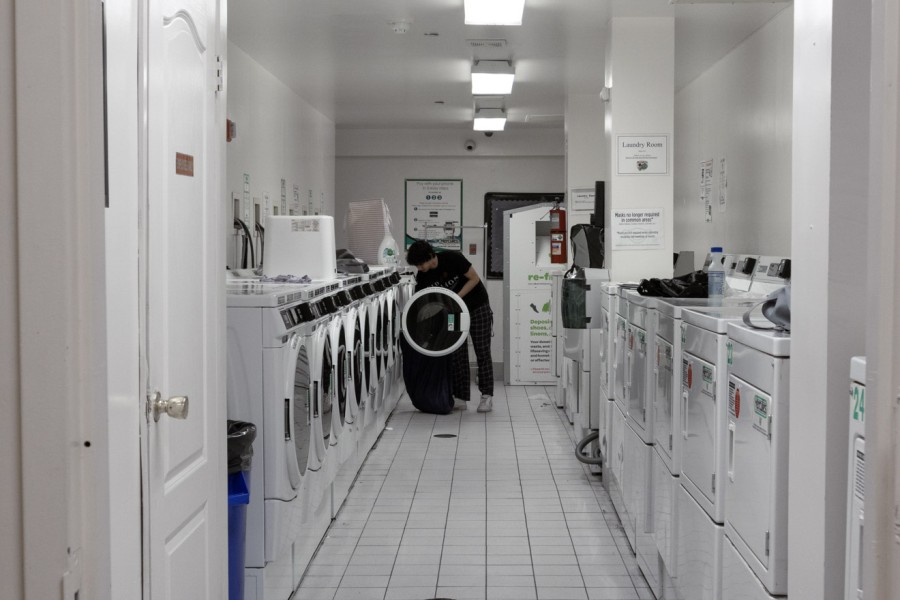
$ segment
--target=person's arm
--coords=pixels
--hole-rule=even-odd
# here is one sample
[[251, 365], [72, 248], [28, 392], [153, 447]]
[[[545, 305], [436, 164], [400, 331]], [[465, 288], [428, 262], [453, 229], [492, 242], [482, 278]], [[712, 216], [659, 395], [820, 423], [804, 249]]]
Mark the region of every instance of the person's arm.
[[479, 277], [473, 266], [470, 266], [468, 270], [463, 275], [466, 279], [466, 281], [462, 288], [459, 290], [458, 295], [463, 298], [473, 289], [477, 286], [480, 281]]

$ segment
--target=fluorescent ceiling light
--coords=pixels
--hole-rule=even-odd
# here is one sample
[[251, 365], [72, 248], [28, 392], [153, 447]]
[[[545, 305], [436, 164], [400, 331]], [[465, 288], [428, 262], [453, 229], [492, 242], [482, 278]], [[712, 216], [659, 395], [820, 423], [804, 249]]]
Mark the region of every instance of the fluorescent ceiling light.
[[506, 113], [500, 109], [481, 109], [475, 111], [474, 124], [473, 130], [477, 131], [503, 131], [507, 120]]
[[472, 95], [506, 95], [511, 93], [515, 76], [515, 69], [508, 61], [496, 60], [480, 60], [473, 65], [471, 74], [472, 82]]
[[524, 0], [465, 0], [464, 4], [466, 25], [501, 25], [520, 26], [522, 23]]

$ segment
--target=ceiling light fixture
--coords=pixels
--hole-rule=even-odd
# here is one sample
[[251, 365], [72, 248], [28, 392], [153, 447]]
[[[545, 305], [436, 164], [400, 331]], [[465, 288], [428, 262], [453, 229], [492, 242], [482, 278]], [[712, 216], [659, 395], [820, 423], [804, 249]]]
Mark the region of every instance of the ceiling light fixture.
[[501, 109], [478, 109], [475, 113], [473, 129], [476, 131], [503, 131], [507, 120], [507, 114]]
[[515, 69], [509, 61], [501, 60], [481, 60], [474, 63], [471, 71], [472, 89], [472, 95], [506, 95], [511, 93], [515, 76]]
[[524, 0], [464, 0], [465, 25], [493, 25], [516, 26], [522, 25], [522, 21], [524, 6]]

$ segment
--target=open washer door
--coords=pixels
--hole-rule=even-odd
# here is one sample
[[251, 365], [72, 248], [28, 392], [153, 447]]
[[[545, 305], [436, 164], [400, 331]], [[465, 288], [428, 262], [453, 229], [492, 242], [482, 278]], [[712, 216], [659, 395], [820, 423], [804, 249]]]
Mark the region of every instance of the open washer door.
[[412, 296], [404, 307], [401, 324], [404, 336], [413, 349], [422, 354], [435, 357], [449, 355], [457, 349], [467, 340], [470, 324], [470, 316], [464, 302], [457, 294], [440, 287], [431, 287], [420, 291]]

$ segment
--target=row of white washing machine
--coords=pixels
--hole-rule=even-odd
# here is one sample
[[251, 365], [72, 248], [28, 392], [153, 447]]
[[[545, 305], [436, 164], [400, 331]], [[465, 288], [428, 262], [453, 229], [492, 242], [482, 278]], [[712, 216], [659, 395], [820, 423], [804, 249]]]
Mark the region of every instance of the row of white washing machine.
[[247, 515], [244, 600], [285, 600], [293, 593], [329, 524], [346, 497], [363, 460], [376, 441], [403, 392], [399, 343], [401, 309], [413, 290], [414, 278], [393, 268], [373, 268], [369, 273], [304, 284], [264, 283], [257, 280], [230, 280], [227, 286], [228, 368], [228, 418], [254, 423], [258, 427], [250, 476], [250, 502]]
[[604, 480], [640, 568], [657, 597], [688, 599], [763, 598], [786, 594], [788, 377], [790, 334], [752, 329], [740, 323], [742, 315], [763, 296], [789, 282], [790, 261], [779, 257], [726, 257], [728, 285], [739, 293], [714, 306], [704, 299], [678, 299], [643, 297], [630, 286], [613, 283], [602, 284], [600, 326], [590, 331], [590, 381], [579, 387], [599, 390], [597, 403], [590, 396], [578, 398], [574, 422], [587, 422], [598, 431], [598, 450], [603, 459]]

